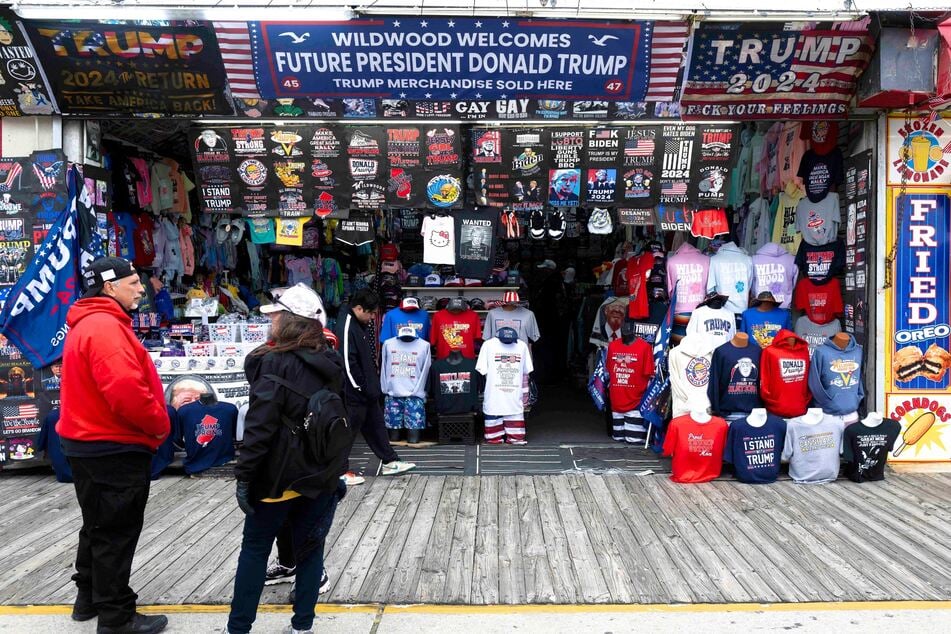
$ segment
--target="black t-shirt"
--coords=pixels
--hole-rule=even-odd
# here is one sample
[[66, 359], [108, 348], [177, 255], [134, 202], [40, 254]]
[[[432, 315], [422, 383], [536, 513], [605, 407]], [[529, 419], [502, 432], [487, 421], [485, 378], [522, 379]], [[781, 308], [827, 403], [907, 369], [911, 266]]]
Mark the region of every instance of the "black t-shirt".
[[825, 245], [819, 246], [808, 244], [804, 239], [801, 243], [795, 258], [796, 264], [802, 276], [806, 277], [818, 284], [824, 284], [832, 278], [841, 274], [845, 266], [845, 245], [840, 239]]
[[837, 187], [842, 181], [843, 175], [843, 160], [840, 148], [836, 148], [827, 155], [820, 155], [810, 150], [803, 154], [797, 174], [803, 181], [808, 199], [815, 204], [822, 201], [833, 187]]
[[883, 480], [887, 456], [901, 431], [901, 424], [891, 419], [884, 419], [880, 425], [873, 427], [867, 426], [861, 422], [853, 423], [845, 428], [843, 440], [843, 457], [846, 464], [846, 471], [850, 480], [857, 482]]
[[459, 363], [450, 363], [449, 358], [433, 361], [430, 372], [430, 393], [434, 398], [437, 414], [463, 414], [475, 411], [478, 405], [478, 374], [476, 370], [476, 359], [463, 358]]
[[372, 242], [375, 238], [375, 232], [373, 216], [370, 212], [363, 212], [351, 210], [349, 218], [340, 220], [335, 235], [335, 239], [346, 244], [354, 246], [358, 246]]
[[497, 212], [487, 210], [483, 212], [467, 211], [452, 214], [455, 218], [456, 243], [458, 251], [455, 266], [457, 276], [483, 280], [489, 277], [494, 263], [498, 217]]

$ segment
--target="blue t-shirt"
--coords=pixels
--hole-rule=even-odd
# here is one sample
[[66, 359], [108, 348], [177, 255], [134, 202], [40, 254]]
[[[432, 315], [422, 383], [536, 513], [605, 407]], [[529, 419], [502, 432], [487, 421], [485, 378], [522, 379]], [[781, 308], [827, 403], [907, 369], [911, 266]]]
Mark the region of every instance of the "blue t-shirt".
[[786, 423], [784, 419], [769, 413], [763, 427], [751, 426], [745, 417], [730, 423], [724, 455], [724, 461], [734, 465], [736, 478], [742, 482], [753, 484], [771, 483], [775, 481], [779, 473], [786, 432]]
[[776, 307], [769, 311], [761, 311], [756, 308], [747, 309], [742, 314], [742, 331], [749, 335], [750, 339], [756, 342], [762, 348], [769, 346], [778, 332], [782, 329], [792, 330], [790, 310]]
[[428, 312], [422, 309], [409, 311], [405, 311], [397, 307], [387, 312], [384, 316], [380, 332], [379, 339], [381, 343], [390, 338], [397, 336], [400, 327], [407, 326], [411, 326], [416, 330], [417, 338], [425, 340], [429, 340], [430, 326], [430, 317]]
[[181, 445], [181, 429], [178, 416], [176, 410], [169, 405], [166, 406], [171, 425], [171, 430], [169, 435], [158, 448], [152, 459], [151, 466], [151, 479], [156, 480], [166, 468], [174, 461], [175, 444]]
[[45, 450], [47, 457], [51, 463], [57, 481], [63, 483], [69, 483], [73, 482], [71, 467], [61, 447], [60, 437], [54, 428], [60, 417], [60, 410], [57, 408], [50, 411], [43, 420], [36, 444], [35, 451]]
[[119, 256], [130, 261], [135, 261], [135, 244], [134, 235], [136, 227], [135, 220], [130, 213], [122, 212], [114, 212], [115, 221], [121, 232], [116, 236], [119, 253]]
[[178, 411], [178, 417], [184, 442], [186, 455], [184, 465], [186, 474], [200, 473], [210, 468], [220, 466], [234, 459], [235, 454], [234, 445], [235, 431], [238, 413], [237, 407], [229, 403], [220, 402], [209, 406], [197, 401], [181, 406]]
[[738, 347], [729, 341], [715, 348], [711, 361], [710, 378], [708, 385], [708, 395], [711, 405], [711, 410], [715, 415], [722, 416], [740, 412], [749, 413], [752, 409], [763, 407], [760, 395], [760, 359], [762, 351], [759, 346], [751, 342], [745, 347]]

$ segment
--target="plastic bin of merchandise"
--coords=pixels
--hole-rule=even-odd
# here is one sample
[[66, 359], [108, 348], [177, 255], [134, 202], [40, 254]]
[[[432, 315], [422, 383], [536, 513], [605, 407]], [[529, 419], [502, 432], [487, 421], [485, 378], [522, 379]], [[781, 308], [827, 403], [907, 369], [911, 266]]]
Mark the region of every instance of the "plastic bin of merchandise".
[[209, 341], [219, 343], [236, 343], [238, 340], [239, 324], [231, 323], [226, 323], [222, 324], [208, 324]]
[[241, 341], [245, 343], [263, 343], [267, 341], [270, 329], [270, 323], [240, 323], [240, 331]]

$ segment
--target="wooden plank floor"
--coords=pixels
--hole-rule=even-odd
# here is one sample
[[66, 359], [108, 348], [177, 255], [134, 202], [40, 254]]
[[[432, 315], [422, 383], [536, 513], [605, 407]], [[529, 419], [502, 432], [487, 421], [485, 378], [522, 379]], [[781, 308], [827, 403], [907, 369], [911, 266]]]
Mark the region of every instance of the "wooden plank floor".
[[[328, 540], [326, 561], [333, 584], [321, 600], [339, 603], [449, 603], [453, 604], [767, 602], [951, 599], [951, 474], [891, 474], [886, 482], [857, 485], [844, 480], [825, 486], [801, 486], [788, 481], [756, 487], [725, 480], [694, 486], [679, 486], [660, 475], [570, 473], [561, 475], [377, 477], [350, 492], [340, 507]], [[215, 604], [229, 602], [243, 519], [234, 502], [232, 480], [166, 477], [155, 483], [135, 562], [133, 584], [143, 604]], [[71, 485], [59, 485], [49, 476], [25, 475], [0, 477], [0, 561], [5, 562], [0, 584], [0, 604], [70, 604], [75, 592], [70, 577], [80, 518]], [[283, 603], [290, 585], [266, 587], [264, 602]]]

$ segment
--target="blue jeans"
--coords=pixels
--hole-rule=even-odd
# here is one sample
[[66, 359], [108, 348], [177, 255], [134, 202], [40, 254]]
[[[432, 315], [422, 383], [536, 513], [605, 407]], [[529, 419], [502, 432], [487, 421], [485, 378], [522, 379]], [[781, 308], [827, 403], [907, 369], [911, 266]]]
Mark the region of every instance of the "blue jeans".
[[330, 530], [337, 504], [346, 492], [346, 487], [341, 480], [336, 490], [312, 499], [301, 496], [287, 501], [274, 503], [258, 502], [254, 504], [255, 515], [246, 516], [235, 581], [234, 592], [228, 623], [228, 633], [233, 634], [245, 634], [251, 631], [264, 585], [268, 559], [276, 536], [286, 519], [290, 522], [297, 561], [296, 592], [291, 623], [296, 630], [307, 630], [312, 628], [323, 567], [324, 542]]

